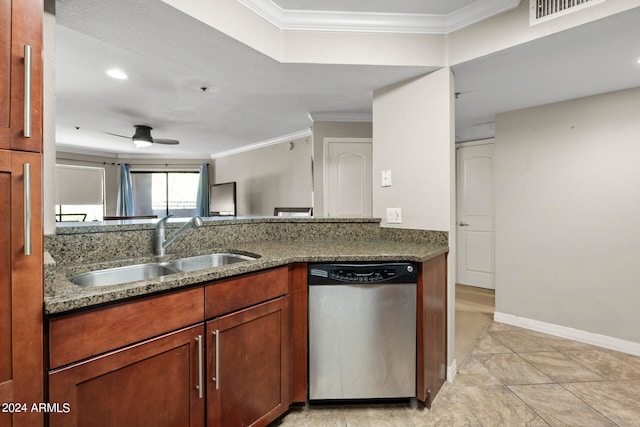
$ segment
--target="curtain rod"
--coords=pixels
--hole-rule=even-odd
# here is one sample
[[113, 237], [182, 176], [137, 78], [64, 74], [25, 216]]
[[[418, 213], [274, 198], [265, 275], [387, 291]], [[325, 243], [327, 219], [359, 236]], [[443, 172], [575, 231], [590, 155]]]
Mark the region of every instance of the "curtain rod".
[[[187, 166], [191, 167], [201, 165], [202, 163], [179, 164], [169, 163], [158, 163], [154, 164], [150, 163], [127, 163], [133, 166], [166, 166], [164, 167], [173, 166]], [[106, 165], [116, 165], [118, 166], [124, 163], [126, 164], [127, 162], [118, 163], [112, 162], [103, 162], [92, 160], [88, 160], [72, 159], [59, 157], [55, 159], [58, 160], [72, 161], [76, 162], [91, 163]], [[210, 164], [206, 163], [208, 165]]]

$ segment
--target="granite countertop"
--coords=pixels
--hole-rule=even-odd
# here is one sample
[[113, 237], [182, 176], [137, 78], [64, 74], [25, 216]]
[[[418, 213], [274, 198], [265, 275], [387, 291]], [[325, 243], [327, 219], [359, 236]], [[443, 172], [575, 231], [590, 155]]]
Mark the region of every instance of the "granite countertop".
[[[57, 266], [53, 261], [45, 267], [45, 296], [44, 305], [46, 314], [57, 314], [101, 304], [207, 282], [237, 275], [298, 262], [381, 261], [409, 261], [422, 262], [447, 252], [448, 248], [446, 244], [380, 239], [364, 239], [305, 241], [278, 240], [270, 241], [240, 242], [230, 247], [213, 247], [208, 250], [189, 251], [178, 253], [171, 253], [164, 257], [146, 256], [99, 263], [64, 265]], [[175, 274], [153, 279], [110, 286], [82, 287], [73, 284], [66, 278], [71, 275], [93, 270], [151, 262], [162, 262], [181, 257], [200, 255], [215, 252], [231, 252], [258, 256], [255, 260], [186, 273]]]

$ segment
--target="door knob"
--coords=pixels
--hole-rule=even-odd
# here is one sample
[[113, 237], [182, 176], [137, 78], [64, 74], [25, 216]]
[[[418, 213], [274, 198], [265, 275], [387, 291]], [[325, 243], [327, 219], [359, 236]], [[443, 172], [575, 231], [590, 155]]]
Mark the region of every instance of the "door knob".
[[469, 224], [467, 223], [465, 223], [461, 221], [459, 222], [459, 226], [465, 227], [463, 226], [469, 226]]

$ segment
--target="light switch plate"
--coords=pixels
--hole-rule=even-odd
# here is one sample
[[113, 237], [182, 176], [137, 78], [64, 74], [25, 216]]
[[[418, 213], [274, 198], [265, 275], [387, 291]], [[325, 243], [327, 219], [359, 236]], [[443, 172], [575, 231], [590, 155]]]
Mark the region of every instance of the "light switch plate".
[[391, 172], [391, 170], [382, 170], [381, 173], [381, 186], [384, 187], [390, 187], [392, 183]]
[[401, 213], [401, 208], [387, 208], [387, 223], [390, 224], [399, 224], [402, 222]]

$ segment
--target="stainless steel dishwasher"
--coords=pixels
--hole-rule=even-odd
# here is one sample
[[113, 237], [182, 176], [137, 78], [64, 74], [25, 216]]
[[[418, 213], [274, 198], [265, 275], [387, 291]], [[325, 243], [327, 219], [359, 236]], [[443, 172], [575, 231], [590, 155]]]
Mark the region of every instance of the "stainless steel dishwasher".
[[399, 262], [382, 264], [362, 263], [338, 264], [309, 264], [309, 400], [401, 398], [416, 396], [416, 299], [417, 267], [414, 263]]

